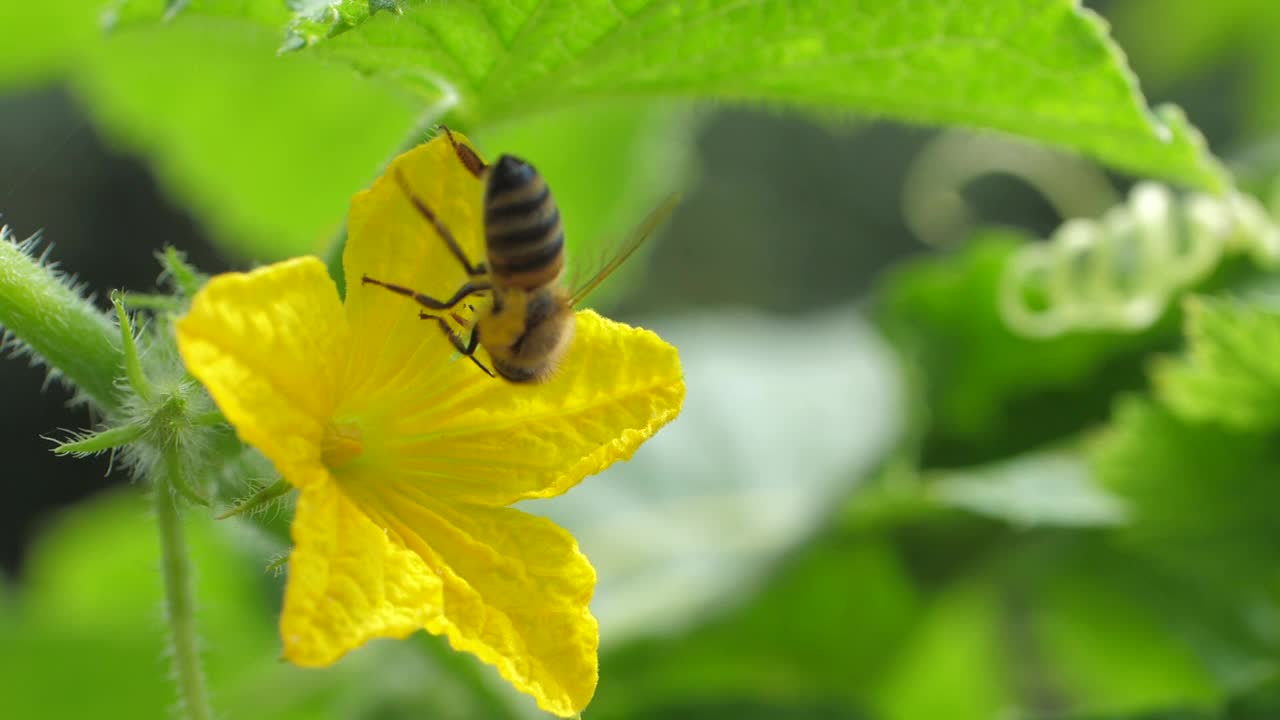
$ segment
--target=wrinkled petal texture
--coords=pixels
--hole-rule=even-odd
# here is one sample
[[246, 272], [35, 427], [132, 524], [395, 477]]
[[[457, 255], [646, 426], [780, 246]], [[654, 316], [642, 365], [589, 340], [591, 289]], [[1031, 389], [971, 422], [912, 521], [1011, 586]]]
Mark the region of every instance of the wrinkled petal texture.
[[571, 535], [548, 520], [508, 508], [493, 508], [442, 502], [426, 489], [400, 481], [375, 484], [350, 484], [350, 492], [380, 525], [384, 525], [433, 569], [444, 586], [441, 614], [426, 626], [430, 632], [447, 635], [455, 649], [470, 652], [494, 666], [516, 688], [532, 695], [544, 710], [566, 717], [583, 710], [593, 696], [597, 680], [598, 627], [588, 608], [596, 575]]
[[437, 621], [443, 603], [442, 582], [415, 550], [411, 550], [352, 503], [332, 482], [315, 483], [301, 493], [291, 528], [295, 545], [289, 560], [289, 574], [280, 626], [285, 658], [301, 666], [323, 666], [332, 663], [348, 651], [375, 637], [402, 638]]
[[[399, 171], [412, 193], [449, 229], [471, 262], [483, 261], [483, 183], [462, 164], [448, 139], [440, 137], [398, 157], [383, 177], [353, 200], [344, 266], [350, 285], [346, 302], [355, 348], [339, 417], [356, 418], [365, 429], [369, 452], [352, 471], [371, 477], [399, 477], [421, 482], [435, 494], [474, 504], [504, 506], [522, 499], [554, 496], [615, 461], [629, 458], [638, 446], [678, 413], [685, 394], [677, 350], [650, 332], [615, 323], [588, 311], [578, 313], [574, 344], [552, 382], [524, 387], [490, 379], [457, 353], [433, 322], [419, 320], [417, 303], [381, 288], [356, 284], [363, 275], [405, 286], [443, 300], [468, 279], [435, 228], [413, 205], [394, 176]], [[453, 133], [458, 143], [468, 143], [464, 135]]]
[[218, 406], [244, 441], [261, 450], [290, 482], [302, 488], [325, 475], [320, 464], [321, 439], [337, 405], [339, 382], [346, 365], [349, 344], [347, 326], [334, 284], [319, 259], [304, 257], [262, 268], [249, 273], [230, 273], [213, 278], [194, 298], [190, 312], [177, 324], [178, 345], [187, 368], [207, 387]]
[[[483, 184], [459, 160], [451, 144], [442, 136], [397, 157], [371, 188], [354, 196], [348, 220], [348, 240], [344, 255], [344, 270], [347, 281], [346, 313], [353, 333], [353, 360], [346, 380], [343, 407], [356, 406], [376, 412], [396, 412], [415, 399], [405, 395], [406, 388], [430, 387], [441, 391], [486, 377], [465, 358], [461, 359], [434, 322], [418, 318], [420, 307], [411, 299], [360, 281], [365, 276], [402, 286], [437, 299], [447, 299], [469, 278], [432, 223], [414, 205], [396, 178], [398, 172], [413, 195], [448, 229], [472, 264], [485, 261], [482, 218]], [[453, 136], [462, 144], [467, 139], [457, 132]]]
[[473, 367], [464, 366], [466, 380], [441, 391], [425, 385], [402, 388], [411, 403], [401, 402], [400, 413], [380, 416], [367, 434], [367, 454], [342, 473], [362, 476], [366, 483], [383, 476], [404, 479], [440, 498], [477, 505], [504, 506], [522, 499], [555, 496], [618, 460], [624, 460], [679, 412], [685, 391], [676, 350], [653, 333], [611, 321], [591, 311], [578, 312], [575, 341], [553, 380], [541, 385], [516, 385], [488, 378]]

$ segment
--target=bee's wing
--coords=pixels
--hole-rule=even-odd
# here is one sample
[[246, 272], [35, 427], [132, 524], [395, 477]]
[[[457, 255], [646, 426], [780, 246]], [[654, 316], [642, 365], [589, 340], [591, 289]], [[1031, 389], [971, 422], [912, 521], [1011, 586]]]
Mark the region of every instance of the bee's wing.
[[681, 198], [680, 193], [673, 193], [665, 198], [627, 238], [621, 243], [608, 261], [584, 283], [574, 291], [571, 297], [571, 305], [576, 306], [583, 300], [611, 274], [621, 266], [643, 243], [651, 237], [656, 229], [669, 218]]

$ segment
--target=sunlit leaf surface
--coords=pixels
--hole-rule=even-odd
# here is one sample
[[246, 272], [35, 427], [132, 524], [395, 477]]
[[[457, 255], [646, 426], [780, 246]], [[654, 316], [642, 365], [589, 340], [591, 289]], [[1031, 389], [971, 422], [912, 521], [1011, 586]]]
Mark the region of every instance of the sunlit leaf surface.
[[1123, 58], [1097, 16], [1069, 0], [991, 0], [981, 3], [906, 3], [878, 0], [858, 4], [662, 0], [519, 2], [405, 2], [403, 14], [388, 12], [369, 14], [357, 27], [311, 46], [313, 51], [413, 86], [431, 102], [446, 102], [467, 123], [485, 123], [586, 100], [621, 96], [690, 97], [791, 104], [809, 108], [863, 112], [916, 122], [992, 128], [1071, 148], [1125, 169], [1209, 187], [1221, 187], [1224, 176], [1197, 133], [1175, 109], [1149, 110]]
[[1280, 308], [1234, 301], [1199, 300], [1191, 302], [1187, 320], [1188, 348], [1185, 359], [1163, 361], [1155, 375], [1161, 398], [1182, 417], [1198, 421], [1218, 423], [1232, 428], [1265, 432], [1280, 425]]

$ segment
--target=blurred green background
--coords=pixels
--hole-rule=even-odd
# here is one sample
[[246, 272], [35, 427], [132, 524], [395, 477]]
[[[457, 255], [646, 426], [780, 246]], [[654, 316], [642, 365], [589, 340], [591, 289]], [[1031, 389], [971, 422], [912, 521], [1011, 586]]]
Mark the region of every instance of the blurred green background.
[[[994, 309], [999, 276], [1013, 251], [1061, 224], [1059, 200], [1092, 215], [1123, 196], [1132, 180], [1079, 162], [1054, 171], [1065, 189], [1050, 199], [1016, 176], [986, 174], [960, 188], [969, 216], [931, 215], [911, 205], [907, 189], [925, 154], [965, 135], [855, 118], [816, 120], [774, 109], [629, 101], [536, 115], [474, 135], [484, 153], [518, 152], [540, 167], [558, 193], [579, 264], [599, 256], [667, 192], [684, 188], [685, 198], [661, 236], [593, 301], [613, 316], [653, 328], [680, 348], [689, 390], [684, 414], [634, 457], [559, 499], [530, 505], [573, 530], [601, 575], [594, 608], [602, 623], [601, 686], [585, 717], [952, 720], [1280, 718], [1280, 576], [1276, 437], [1187, 430], [1142, 399], [1152, 358], [1181, 346], [1177, 307], [1143, 332], [1080, 332], [1041, 342], [1013, 336]], [[164, 103], [168, 123], [234, 97], [114, 93], [112, 82], [166, 85], [145, 48], [70, 82], [0, 78], [0, 212], [20, 237], [42, 230], [56, 259], [94, 292], [152, 289], [159, 271], [152, 254], [171, 243], [208, 273], [325, 248], [339, 228], [350, 190], [321, 177], [360, 154], [316, 146], [330, 104], [389, 106], [372, 86], [335, 101], [290, 95], [282, 89], [314, 78], [269, 77], [242, 122], [297, 122], [269, 151], [226, 156], [227, 166], [260, 167], [257, 188], [215, 187], [196, 208], [186, 188], [217, 138], [196, 149], [128, 103]], [[136, 488], [105, 460], [55, 460], [44, 437], [93, 422], [41, 368], [0, 363], [5, 488], [0, 525], [0, 718], [164, 717], [173, 700], [162, 650], [155, 532]], [[280, 663], [274, 626], [282, 580], [263, 568], [282, 548], [252, 524], [191, 516], [204, 642], [215, 704], [225, 718], [521, 718], [538, 714], [489, 669], [427, 637], [372, 644], [325, 671], [303, 671]], [[1280, 162], [1280, 9], [1264, 1], [1120, 0], [1087, 4], [1107, 17], [1151, 101], [1177, 102], [1249, 189], [1265, 193]], [[413, 118], [390, 110], [349, 135], [353, 147], [395, 148]], [[1218, 278], [1213, 293], [1269, 290], [1269, 279], [1250, 272]], [[1147, 471], [1102, 484], [1097, 476], [1124, 460]], [[1147, 457], [1124, 433], [1163, 438], [1169, 446]], [[954, 150], [937, 161], [963, 176], [975, 156]], [[263, 223], [277, 203], [298, 213]], [[137, 136], [157, 144], [143, 160]], [[230, 80], [254, 67], [221, 68]]]

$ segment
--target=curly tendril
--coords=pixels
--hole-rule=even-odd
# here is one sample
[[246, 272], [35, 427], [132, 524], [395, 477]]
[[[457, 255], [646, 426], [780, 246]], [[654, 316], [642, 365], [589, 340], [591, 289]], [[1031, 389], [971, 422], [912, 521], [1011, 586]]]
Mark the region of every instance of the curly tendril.
[[1205, 279], [1226, 255], [1247, 254], [1259, 266], [1270, 269], [1280, 266], [1280, 229], [1256, 200], [1239, 192], [1220, 197], [1196, 194], [1177, 197], [1166, 186], [1144, 181], [1133, 188], [1127, 203], [1112, 208], [1098, 220], [1076, 219], [1065, 222], [1046, 242], [1026, 245], [1016, 252], [1002, 279], [998, 306], [1005, 321], [1015, 332], [1032, 337], [1050, 337], [1077, 330], [1140, 330], [1154, 324], [1174, 297]]
[[983, 221], [965, 197], [964, 190], [978, 179], [990, 176], [1006, 176], [1019, 180], [1037, 191], [1061, 217], [1092, 216], [1116, 204], [1120, 199], [1103, 172], [1096, 166], [1076, 156], [1004, 136], [945, 130], [929, 141], [914, 159], [903, 182], [902, 193], [903, 218], [911, 232], [924, 243], [936, 248], [952, 246], [966, 239]]

